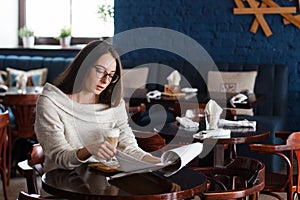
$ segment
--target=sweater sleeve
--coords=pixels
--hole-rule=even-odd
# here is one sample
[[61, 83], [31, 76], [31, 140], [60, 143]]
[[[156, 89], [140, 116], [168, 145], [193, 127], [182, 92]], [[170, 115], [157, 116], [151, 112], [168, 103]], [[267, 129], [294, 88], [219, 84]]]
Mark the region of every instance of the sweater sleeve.
[[131, 128], [128, 123], [128, 117], [124, 101], [121, 101], [120, 105], [116, 108], [115, 114], [116, 120], [116, 125], [120, 130], [119, 143], [118, 148], [124, 152], [140, 160], [146, 155], [148, 155], [151, 153], [148, 153], [141, 149], [138, 145], [134, 135]]
[[35, 132], [37, 136], [38, 142], [42, 145], [46, 159], [45, 160], [45, 169], [47, 172], [47, 168], [56, 168], [71, 169], [78, 166], [84, 162], [79, 160], [76, 155], [77, 149], [73, 148], [67, 141], [64, 134], [64, 126], [61, 120], [58, 112], [57, 107], [50, 99], [46, 97], [41, 95], [38, 100], [36, 109]]

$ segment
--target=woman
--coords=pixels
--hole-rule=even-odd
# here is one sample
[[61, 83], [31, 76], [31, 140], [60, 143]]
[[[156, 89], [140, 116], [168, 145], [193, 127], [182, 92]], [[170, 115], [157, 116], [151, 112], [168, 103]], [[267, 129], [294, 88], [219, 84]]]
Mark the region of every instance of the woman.
[[118, 55], [111, 44], [105, 41], [93, 41], [83, 48], [64, 72], [60, 74], [54, 82], [54, 86], [48, 83], [44, 85], [44, 89], [38, 100], [36, 113], [35, 130], [38, 140], [44, 149], [45, 159], [44, 166], [46, 171], [57, 168], [71, 169], [87, 162], [91, 162], [104, 161], [112, 157], [116, 154], [117, 149], [103, 138], [103, 130], [109, 128], [118, 128], [120, 131], [119, 142], [117, 148], [122, 151], [138, 159], [149, 162], [156, 163], [161, 160], [155, 157], [139, 148], [131, 129], [128, 124], [124, 100], [122, 98], [122, 74], [121, 63]]

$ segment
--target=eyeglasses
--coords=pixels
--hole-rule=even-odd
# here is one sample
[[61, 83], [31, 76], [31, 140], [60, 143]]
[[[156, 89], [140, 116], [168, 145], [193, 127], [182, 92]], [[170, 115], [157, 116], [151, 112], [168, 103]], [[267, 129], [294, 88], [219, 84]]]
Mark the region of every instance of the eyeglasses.
[[96, 64], [95, 68], [98, 80], [99, 79], [101, 79], [105, 77], [108, 77], [109, 82], [114, 83], [115, 83], [119, 80], [119, 76], [116, 74], [111, 74], [107, 73], [107, 72], [103, 66], [97, 65]]

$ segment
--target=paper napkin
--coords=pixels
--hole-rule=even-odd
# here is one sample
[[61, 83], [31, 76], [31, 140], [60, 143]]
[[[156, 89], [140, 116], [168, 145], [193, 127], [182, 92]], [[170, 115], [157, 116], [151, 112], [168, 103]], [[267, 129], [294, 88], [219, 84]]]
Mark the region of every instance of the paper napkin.
[[194, 138], [199, 139], [204, 139], [213, 137], [216, 138], [226, 138], [230, 137], [231, 133], [231, 130], [227, 129], [219, 128], [220, 129], [208, 130], [204, 130], [197, 133], [193, 135]]
[[199, 127], [199, 123], [197, 122], [195, 122], [190, 119], [186, 117], [176, 117], [176, 119], [180, 124], [182, 126], [185, 128], [197, 128]]
[[179, 86], [180, 84], [181, 78], [180, 73], [176, 70], [175, 70], [167, 77], [168, 85], [171, 86]]
[[220, 118], [220, 116], [223, 110], [216, 102], [216, 101], [211, 99], [206, 105], [205, 110], [204, 108], [205, 115], [206, 129], [217, 129], [218, 127], [218, 122]]
[[223, 119], [220, 119], [218, 123], [219, 127], [227, 126], [238, 127], [250, 127], [255, 128], [256, 126], [256, 121], [248, 121], [247, 119], [236, 121], [227, 120]]

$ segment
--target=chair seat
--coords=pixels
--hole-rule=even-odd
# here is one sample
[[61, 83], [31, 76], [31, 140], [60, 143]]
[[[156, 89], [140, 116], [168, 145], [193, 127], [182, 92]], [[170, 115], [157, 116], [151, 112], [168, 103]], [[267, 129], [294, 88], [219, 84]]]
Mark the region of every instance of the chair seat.
[[217, 167], [195, 168], [195, 169], [200, 171], [207, 176], [210, 182], [209, 187], [207, 191], [203, 193], [203, 199], [208, 200], [237, 199], [246, 197], [251, 195], [252, 199], [258, 199], [258, 193], [263, 189], [265, 184], [264, 180], [265, 174], [265, 168], [264, 164], [257, 160], [251, 158], [243, 157], [237, 157], [233, 162], [226, 166], [222, 167]]

